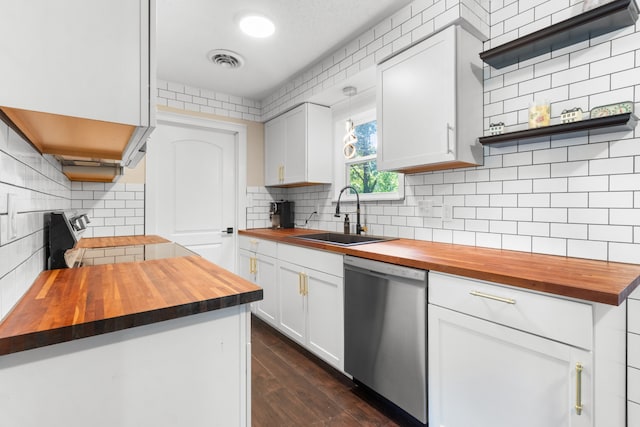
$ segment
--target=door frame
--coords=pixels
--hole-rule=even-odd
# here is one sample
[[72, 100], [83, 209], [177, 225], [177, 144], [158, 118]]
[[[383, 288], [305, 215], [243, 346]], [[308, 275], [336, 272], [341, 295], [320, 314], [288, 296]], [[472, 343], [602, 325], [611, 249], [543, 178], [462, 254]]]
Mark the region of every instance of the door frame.
[[[236, 177], [234, 184], [236, 197], [234, 220], [235, 219], [233, 238], [235, 251], [234, 262], [234, 274], [238, 271], [237, 253], [238, 249], [238, 230], [246, 228], [246, 215], [247, 197], [246, 193], [247, 155], [247, 127], [243, 124], [230, 122], [190, 115], [188, 112], [182, 113], [162, 111], [157, 111], [157, 125], [164, 124], [171, 126], [178, 126], [215, 131], [222, 131], [234, 134], [235, 146], [234, 152]], [[151, 212], [147, 207], [147, 201], [155, 197], [148, 190], [146, 183], [147, 176], [145, 172], [145, 234], [149, 233], [151, 226], [156, 224], [155, 212]], [[152, 133], [150, 141], [152, 143], [153, 135]]]

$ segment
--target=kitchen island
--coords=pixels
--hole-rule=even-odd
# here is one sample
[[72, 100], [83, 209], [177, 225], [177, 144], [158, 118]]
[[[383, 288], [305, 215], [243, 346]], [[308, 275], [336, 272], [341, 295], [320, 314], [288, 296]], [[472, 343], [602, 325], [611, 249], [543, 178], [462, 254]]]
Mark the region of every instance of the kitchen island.
[[3, 425], [20, 426], [101, 426], [250, 425], [250, 324], [248, 303], [262, 299], [262, 289], [196, 255], [166, 259], [46, 271], [42, 272], [30, 289], [0, 325], [0, 409]]

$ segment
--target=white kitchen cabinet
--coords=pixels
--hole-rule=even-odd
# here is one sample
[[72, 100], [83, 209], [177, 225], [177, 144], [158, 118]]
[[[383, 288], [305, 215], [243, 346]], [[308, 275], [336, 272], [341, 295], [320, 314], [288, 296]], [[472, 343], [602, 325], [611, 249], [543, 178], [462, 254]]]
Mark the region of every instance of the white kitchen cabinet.
[[293, 186], [320, 183], [332, 183], [332, 161], [331, 112], [330, 108], [313, 104], [305, 103], [265, 123], [265, 186]]
[[274, 327], [278, 327], [278, 299], [277, 264], [276, 253], [277, 243], [265, 240], [240, 236], [239, 239], [239, 261], [240, 275], [244, 278], [255, 283], [263, 289], [263, 299], [255, 302], [251, 304], [252, 312], [260, 318]]
[[339, 370], [344, 370], [343, 274], [343, 260], [341, 255], [288, 245], [278, 244], [279, 313], [279, 329], [285, 334]]
[[477, 141], [483, 130], [483, 86], [482, 63], [477, 55], [482, 49], [482, 42], [459, 26], [451, 26], [378, 65], [377, 72], [377, 112], [378, 134], [377, 169], [413, 172], [458, 167], [474, 166], [483, 163], [483, 150]]
[[428, 338], [429, 342], [429, 424], [437, 426], [468, 427], [554, 426], [591, 427], [605, 425], [613, 427], [625, 425], [625, 379], [623, 370], [625, 355], [624, 329], [626, 308], [575, 301], [445, 274], [429, 272]]
[[[0, 54], [7, 66], [3, 67], [3, 77], [0, 81], [0, 107], [41, 152], [64, 155], [114, 159], [133, 156], [145, 141], [155, 123], [155, 79], [154, 56], [155, 32], [155, 0], [115, 0], [111, 1], [85, 0], [64, 0], [60, 1], [34, 0], [30, 1], [3, 1], [0, 17], [0, 38], [8, 42], [0, 44]], [[75, 135], [82, 140], [68, 140]], [[73, 132], [67, 130], [71, 125]]]
[[628, 347], [627, 354], [627, 392], [628, 426], [640, 426], [640, 287], [629, 295], [628, 306], [628, 313], [627, 336]]

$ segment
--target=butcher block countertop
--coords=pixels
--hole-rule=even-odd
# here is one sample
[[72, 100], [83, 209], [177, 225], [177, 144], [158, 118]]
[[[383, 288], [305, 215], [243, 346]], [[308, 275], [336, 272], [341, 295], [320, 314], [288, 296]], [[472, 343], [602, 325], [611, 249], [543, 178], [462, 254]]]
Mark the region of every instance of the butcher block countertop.
[[[0, 324], [0, 355], [11, 353], [129, 328], [257, 301], [263, 298], [262, 288], [198, 256], [186, 256], [155, 260], [44, 271], [38, 277], [29, 290]], [[140, 244], [149, 243], [146, 235], [136, 239], [130, 239], [124, 244]]]
[[75, 248], [84, 248], [88, 249], [93, 248], [101, 248], [119, 246], [142, 245], [158, 243], [167, 243], [170, 241], [157, 235], [142, 235], [140, 236], [127, 236], [105, 237], [84, 238], [80, 239], [75, 246]]
[[238, 232], [243, 235], [336, 252], [411, 267], [448, 273], [483, 280], [594, 302], [619, 306], [640, 283], [640, 265], [608, 262], [495, 249], [404, 239], [399, 239], [376, 243], [365, 244], [348, 247], [294, 238], [299, 235], [323, 232], [322, 230], [296, 229], [251, 229]]

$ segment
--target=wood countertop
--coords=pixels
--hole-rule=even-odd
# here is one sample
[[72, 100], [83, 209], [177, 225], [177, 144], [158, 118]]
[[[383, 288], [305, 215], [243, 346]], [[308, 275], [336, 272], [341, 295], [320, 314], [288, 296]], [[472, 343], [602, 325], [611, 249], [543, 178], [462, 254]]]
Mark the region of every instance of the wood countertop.
[[323, 232], [322, 230], [296, 229], [251, 229], [238, 232], [243, 235], [336, 252], [405, 266], [448, 273], [483, 280], [594, 302], [619, 306], [640, 283], [640, 265], [609, 262], [486, 248], [404, 239], [400, 239], [348, 247], [296, 239], [299, 235]]
[[11, 353], [181, 317], [257, 301], [263, 298], [262, 288], [198, 256], [186, 256], [146, 261], [44, 271], [38, 277], [29, 290], [0, 324], [0, 355]]
[[99, 248], [119, 246], [141, 245], [159, 243], [167, 243], [170, 241], [157, 235], [132, 235], [130, 236], [102, 237], [86, 238], [80, 239], [75, 246], [75, 248]]

